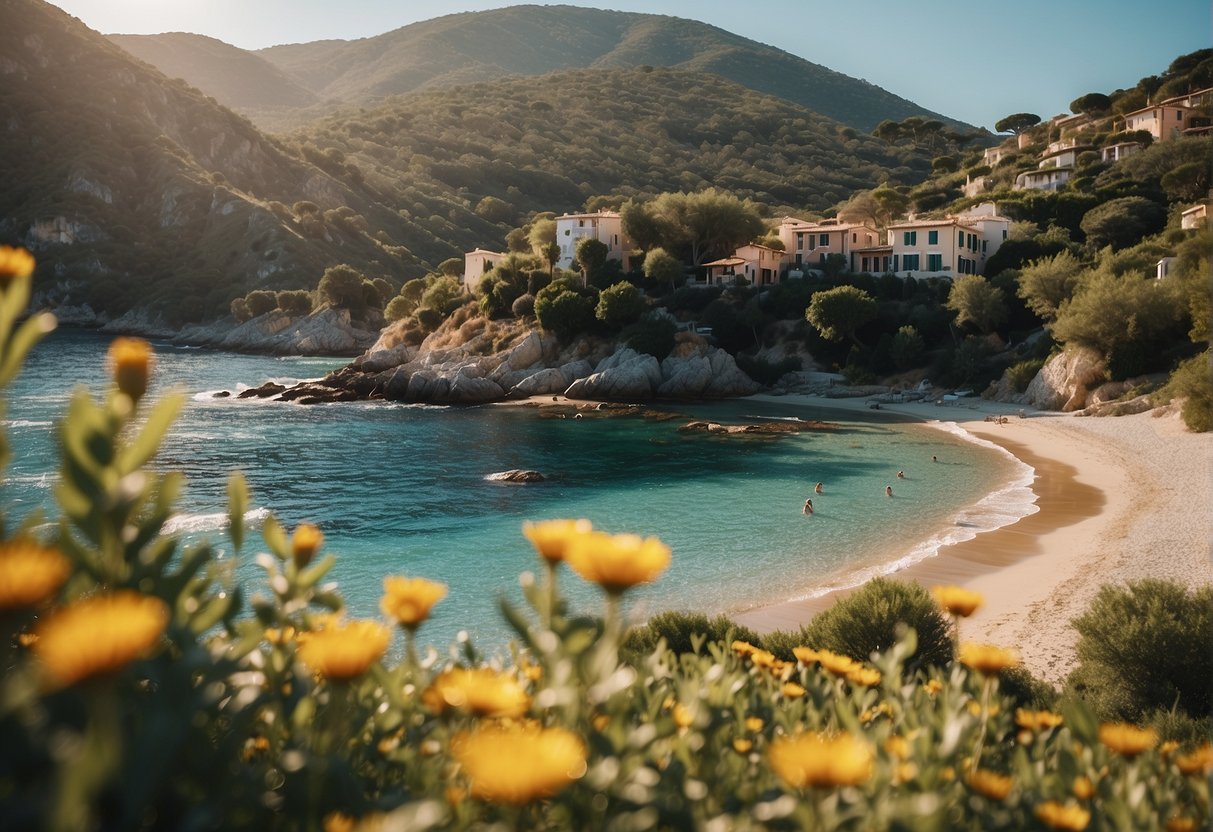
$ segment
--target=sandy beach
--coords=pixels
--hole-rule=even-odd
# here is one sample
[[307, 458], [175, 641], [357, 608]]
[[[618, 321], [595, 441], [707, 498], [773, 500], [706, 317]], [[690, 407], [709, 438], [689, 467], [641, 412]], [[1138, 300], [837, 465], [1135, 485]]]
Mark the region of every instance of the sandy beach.
[[[956, 423], [976, 436], [998, 444], [1034, 468], [1038, 512], [1002, 528], [941, 549], [938, 554], [896, 572], [896, 577], [919, 581], [922, 585], [957, 584], [983, 593], [985, 605], [962, 625], [962, 638], [1018, 648], [1032, 673], [1054, 683], [1061, 683], [1075, 664], [1077, 634], [1069, 622], [1082, 613], [1101, 586], [1145, 578], [1171, 578], [1195, 587], [1213, 580], [1210, 552], [1213, 541], [1213, 435], [1187, 433], [1176, 413], [1097, 418], [1031, 411], [1020, 419], [1017, 407], [974, 399], [943, 407], [932, 403], [882, 405], [880, 411]], [[782, 603], [736, 613], [731, 617], [761, 632], [800, 627], [846, 590], [807, 600]], [[758, 399], [870, 413], [866, 400], [793, 395]], [[985, 421], [988, 414], [1009, 414], [1005, 423]]]

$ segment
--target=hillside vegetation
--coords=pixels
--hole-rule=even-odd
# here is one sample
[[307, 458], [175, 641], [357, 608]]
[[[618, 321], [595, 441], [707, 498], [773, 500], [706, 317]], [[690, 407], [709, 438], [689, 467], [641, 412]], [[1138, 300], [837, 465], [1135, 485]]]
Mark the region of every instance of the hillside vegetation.
[[941, 117], [866, 81], [860, 81], [772, 47], [684, 18], [537, 4], [434, 18], [368, 39], [275, 46], [256, 53], [327, 104], [309, 109], [243, 104], [244, 84], [238, 79], [223, 87], [207, 85], [226, 71], [214, 63], [223, 59], [209, 47], [192, 50], [190, 65], [174, 64], [174, 72], [124, 38], [140, 56], [181, 76], [272, 130], [298, 125], [336, 106], [373, 103], [389, 95], [581, 68], [616, 69], [647, 65], [714, 74], [764, 94], [775, 95], [866, 132], [881, 120], [915, 115]]

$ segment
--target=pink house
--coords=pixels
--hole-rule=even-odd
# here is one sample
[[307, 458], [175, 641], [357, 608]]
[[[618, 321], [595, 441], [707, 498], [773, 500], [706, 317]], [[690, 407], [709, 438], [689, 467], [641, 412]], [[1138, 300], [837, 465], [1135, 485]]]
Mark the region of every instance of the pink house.
[[845, 257], [849, 268], [853, 249], [879, 244], [879, 233], [875, 228], [859, 223], [848, 223], [837, 220], [823, 220], [819, 222], [811, 222], [785, 216], [779, 227], [778, 235], [785, 248], [784, 261], [793, 269], [823, 270], [828, 257], [833, 254]]
[[737, 248], [733, 256], [724, 258], [704, 264], [706, 271], [706, 282], [692, 285], [713, 286], [733, 284], [738, 277], [744, 278], [750, 285], [762, 286], [773, 285], [778, 281], [781, 263], [784, 253], [772, 248], [756, 244], [749, 244]]

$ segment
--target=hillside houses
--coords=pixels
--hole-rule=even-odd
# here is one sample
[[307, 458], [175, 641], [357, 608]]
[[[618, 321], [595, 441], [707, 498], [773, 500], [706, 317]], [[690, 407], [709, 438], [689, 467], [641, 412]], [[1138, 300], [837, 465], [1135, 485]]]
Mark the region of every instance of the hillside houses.
[[830, 255], [842, 256], [849, 267], [853, 267], [851, 254], [854, 249], [874, 245], [879, 242], [879, 232], [874, 228], [865, 224], [842, 222], [838, 220], [823, 220], [819, 222], [810, 222], [786, 216], [777, 229], [778, 236], [784, 247], [784, 263], [793, 270], [809, 269], [814, 270], [824, 270]]
[[556, 241], [561, 251], [555, 266], [564, 269], [572, 269], [576, 255], [577, 245], [582, 239], [593, 238], [607, 246], [607, 259], [620, 260], [625, 270], [630, 267], [629, 259], [632, 246], [623, 231], [621, 214], [613, 211], [600, 211], [591, 213], [564, 214], [556, 218]]

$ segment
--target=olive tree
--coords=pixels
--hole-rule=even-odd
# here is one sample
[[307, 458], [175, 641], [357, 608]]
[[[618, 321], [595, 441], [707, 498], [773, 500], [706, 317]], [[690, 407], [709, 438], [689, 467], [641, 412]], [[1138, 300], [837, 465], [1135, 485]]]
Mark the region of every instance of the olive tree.
[[833, 341], [848, 339], [857, 345], [862, 345], [855, 333], [861, 326], [875, 318], [877, 313], [877, 302], [864, 291], [853, 286], [846, 285], [813, 294], [805, 314], [806, 318], [819, 332], [823, 338]]
[[1004, 292], [979, 275], [961, 275], [953, 283], [945, 306], [956, 313], [957, 324], [970, 324], [983, 333], [993, 332], [1007, 317], [1008, 311]]

